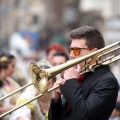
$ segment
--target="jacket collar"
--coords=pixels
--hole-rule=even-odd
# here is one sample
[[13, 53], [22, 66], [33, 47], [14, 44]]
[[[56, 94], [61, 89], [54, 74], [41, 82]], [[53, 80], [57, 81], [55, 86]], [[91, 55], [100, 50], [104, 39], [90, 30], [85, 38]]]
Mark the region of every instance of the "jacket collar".
[[93, 71], [95, 72], [91, 72], [85, 73], [84, 77], [85, 75], [85, 80], [84, 78], [81, 88], [82, 86], [82, 89], [88, 88], [86, 87], [88, 86], [94, 81], [101, 76], [107, 72], [110, 71], [109, 67], [107, 66], [101, 66], [97, 68]]

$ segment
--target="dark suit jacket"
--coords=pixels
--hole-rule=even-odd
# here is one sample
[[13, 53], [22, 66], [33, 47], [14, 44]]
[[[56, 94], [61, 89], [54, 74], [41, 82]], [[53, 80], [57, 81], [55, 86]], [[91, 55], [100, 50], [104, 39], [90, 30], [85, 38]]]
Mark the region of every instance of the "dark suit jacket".
[[[51, 100], [51, 105], [49, 111], [49, 120], [108, 120], [115, 106], [116, 101], [118, 92], [118, 84], [116, 79], [112, 73], [111, 72], [108, 66], [101, 66], [97, 68], [96, 68], [94, 72], [90, 72], [85, 74], [85, 77], [83, 81], [82, 85], [79, 84], [77, 79], [74, 78], [67, 81], [66, 82], [61, 88], [61, 91], [63, 95], [63, 98], [59, 99], [59, 101], [55, 103], [52, 101]], [[69, 103], [70, 106], [67, 110], [66, 103]]]

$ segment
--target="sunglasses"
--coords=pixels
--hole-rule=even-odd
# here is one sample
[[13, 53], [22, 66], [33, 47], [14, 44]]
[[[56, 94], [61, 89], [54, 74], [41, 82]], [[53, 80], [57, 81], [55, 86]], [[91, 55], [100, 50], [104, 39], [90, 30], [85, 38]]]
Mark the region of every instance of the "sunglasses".
[[90, 48], [82, 48], [72, 47], [74, 48], [70, 47], [69, 50], [69, 54], [70, 52], [71, 54], [72, 50], [75, 56], [79, 56], [81, 52], [82, 49], [91, 50]]

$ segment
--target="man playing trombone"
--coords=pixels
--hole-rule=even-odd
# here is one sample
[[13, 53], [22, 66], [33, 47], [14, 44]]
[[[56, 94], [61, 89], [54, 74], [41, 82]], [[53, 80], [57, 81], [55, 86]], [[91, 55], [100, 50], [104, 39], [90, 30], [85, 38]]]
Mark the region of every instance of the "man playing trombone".
[[[68, 69], [64, 71], [64, 79], [59, 80], [54, 83], [54, 86], [59, 85], [61, 85], [60, 89], [58, 89], [54, 90], [54, 94], [52, 98], [50, 107], [49, 112], [49, 117], [48, 115], [49, 120], [108, 120], [114, 108], [116, 102], [118, 91], [118, 84], [116, 79], [112, 73], [107, 65], [103, 66], [100, 66], [95, 69], [80, 76], [80, 71], [86, 67], [87, 66], [88, 67], [96, 63], [96, 56], [95, 56], [91, 58], [93, 59], [88, 60]], [[79, 28], [72, 31], [70, 35], [71, 39], [72, 39], [71, 44], [69, 49], [70, 57], [71, 60], [77, 58], [82, 57], [98, 50], [104, 47], [105, 45], [103, 37], [100, 32], [93, 27], [89, 26], [85, 26], [80, 28]]]

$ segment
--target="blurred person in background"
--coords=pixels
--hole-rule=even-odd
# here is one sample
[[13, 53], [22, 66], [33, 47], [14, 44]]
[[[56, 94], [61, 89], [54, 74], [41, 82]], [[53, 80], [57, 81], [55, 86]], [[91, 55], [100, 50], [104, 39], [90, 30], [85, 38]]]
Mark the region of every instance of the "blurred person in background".
[[[52, 59], [53, 65], [53, 66], [57, 66], [61, 64], [66, 63], [69, 59], [68, 55], [66, 54], [68, 53], [62, 52], [58, 52], [54, 54]], [[65, 72], [60, 73], [60, 75], [63, 79], [63, 74]]]
[[[9, 54], [5, 54], [1, 52], [0, 55], [0, 98], [5, 96], [15, 90], [19, 88], [19, 86], [11, 77], [11, 76], [14, 71], [15, 67], [15, 63], [16, 61], [14, 56]], [[1, 101], [0, 102], [0, 114], [2, 114], [12, 109], [14, 106], [19, 95], [19, 93], [18, 93], [14, 95]], [[10, 115], [11, 114], [7, 115], [0, 119], [3, 120], [9, 120]]]
[[[16, 60], [14, 56], [8, 53], [9, 54], [1, 53], [0, 58], [0, 77], [2, 82], [4, 83], [3, 88], [6, 92], [8, 94], [21, 87], [19, 85], [15, 80], [14, 81], [11, 77], [14, 72], [16, 63]], [[19, 93], [14, 94], [16, 95], [11, 96], [10, 100], [10, 104], [11, 104], [15, 105], [16, 103], [16, 101], [19, 95]]]
[[53, 64], [52, 59], [54, 54], [57, 52], [64, 52], [65, 51], [63, 46], [58, 43], [53, 43], [49, 45], [46, 51], [47, 59], [50, 63], [52, 66]]

